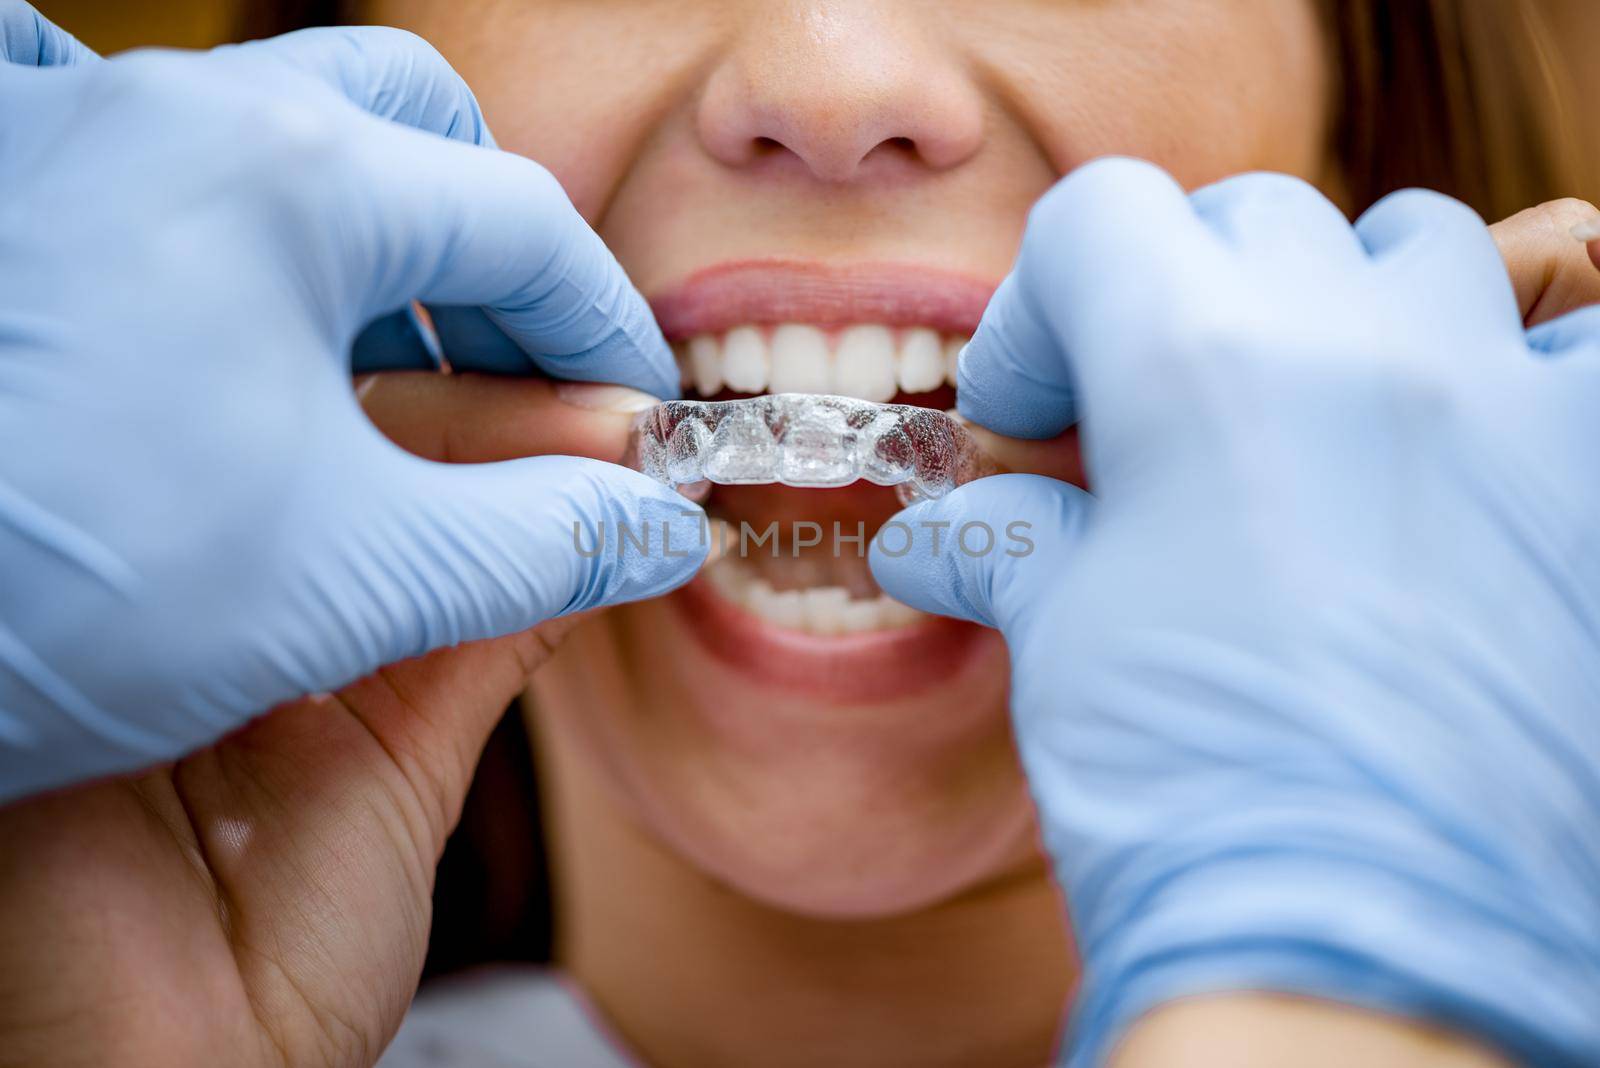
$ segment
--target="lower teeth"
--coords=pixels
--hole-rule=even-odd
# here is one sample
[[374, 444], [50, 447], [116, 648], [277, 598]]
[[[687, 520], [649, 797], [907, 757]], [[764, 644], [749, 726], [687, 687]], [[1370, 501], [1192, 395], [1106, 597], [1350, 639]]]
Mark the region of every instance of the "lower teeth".
[[929, 617], [879, 593], [869, 592], [856, 582], [850, 582], [855, 592], [843, 585], [820, 585], [807, 588], [785, 588], [787, 579], [803, 579], [815, 573], [804, 557], [797, 560], [782, 559], [759, 565], [733, 554], [718, 560], [706, 568], [705, 577], [726, 598], [760, 618], [784, 628], [819, 635], [830, 635], [892, 629], [916, 624]]

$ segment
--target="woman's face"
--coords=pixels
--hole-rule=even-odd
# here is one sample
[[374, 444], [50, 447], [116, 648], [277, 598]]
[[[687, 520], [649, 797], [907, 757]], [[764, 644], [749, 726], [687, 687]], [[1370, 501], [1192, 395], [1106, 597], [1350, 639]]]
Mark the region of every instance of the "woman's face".
[[[1095, 156], [1124, 153], [1157, 161], [1190, 187], [1252, 168], [1325, 178], [1329, 88], [1314, 0], [385, 0], [369, 11], [373, 20], [414, 29], [436, 45], [475, 89], [500, 144], [552, 169], [655, 307], [670, 341], [694, 351], [701, 390], [841, 392], [948, 408], [944, 353], [972, 330], [989, 294], [1009, 267], [1030, 205], [1061, 175]], [[539, 712], [628, 818], [710, 875], [761, 901], [808, 913], [861, 917], [905, 911], [1033, 863], [1035, 826], [1005, 713], [1006, 650], [992, 631], [925, 617], [911, 621], [874, 600], [856, 541], [894, 512], [893, 495], [875, 487], [806, 491], [778, 486], [717, 488], [708, 508], [758, 533], [776, 519], [780, 557], [752, 545], [669, 598], [607, 612], [582, 626], [535, 683]]]

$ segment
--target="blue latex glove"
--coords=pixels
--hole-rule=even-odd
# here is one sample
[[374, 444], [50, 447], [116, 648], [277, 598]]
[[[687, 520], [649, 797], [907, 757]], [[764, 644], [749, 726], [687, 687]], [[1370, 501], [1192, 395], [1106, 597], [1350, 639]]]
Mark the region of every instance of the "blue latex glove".
[[1013, 437], [1051, 437], [1079, 416], [1093, 494], [1027, 474], [987, 478], [901, 515], [906, 523], [1031, 523], [1031, 555], [933, 553], [927, 529], [913, 552], [871, 561], [883, 588], [912, 605], [1000, 627], [1011, 650], [1015, 733], [1086, 963], [1071, 1033], [1071, 1064], [1097, 1064], [1136, 1016], [1167, 999], [1204, 991], [1262, 989], [1299, 992], [1429, 1018], [1480, 1036], [1532, 1064], [1600, 1065], [1600, 483], [1592, 467], [1600, 429], [1600, 310], [1589, 309], [1526, 335], [1501, 260], [1482, 222], [1460, 204], [1430, 193], [1402, 192], [1372, 209], [1355, 228], [1308, 185], [1281, 176], [1249, 175], [1188, 195], [1149, 164], [1107, 159], [1069, 176], [1035, 208], [1016, 264], [960, 363], [961, 411], [976, 422]]
[[99, 61], [99, 57], [70, 34], [47, 20], [28, 4], [15, 0], [4, 0], [0, 5], [0, 62], [35, 67], [66, 67]]
[[[2, 37], [12, 59], [80, 58], [64, 70], [0, 65], [0, 493], [0, 798], [177, 756], [209, 742], [280, 701], [337, 687], [384, 665], [434, 648], [519, 631], [555, 615], [657, 594], [689, 578], [701, 558], [697, 522], [678, 495], [622, 467], [564, 456], [456, 467], [425, 462], [394, 447], [364, 418], [351, 392], [348, 352], [361, 325], [418, 297], [493, 308], [493, 317], [540, 366], [561, 376], [622, 382], [661, 395], [676, 390], [676, 369], [643, 300], [549, 174], [531, 161], [491, 149], [473, 97], [438, 55], [412, 35], [381, 29], [311, 31], [205, 54], [149, 51], [98, 61], [18, 3], [0, 3]], [[573, 531], [623, 523], [650, 525], [653, 553], [578, 555]], [[659, 551], [665, 522], [673, 522], [674, 557]]]

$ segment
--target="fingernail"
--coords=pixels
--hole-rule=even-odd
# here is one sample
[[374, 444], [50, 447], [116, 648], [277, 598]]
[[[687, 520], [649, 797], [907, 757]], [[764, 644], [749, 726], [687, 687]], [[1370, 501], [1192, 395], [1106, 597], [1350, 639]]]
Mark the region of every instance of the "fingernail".
[[1571, 231], [1572, 236], [1579, 241], [1586, 243], [1600, 239], [1600, 214], [1573, 227]]
[[951, 421], [975, 439], [981, 448], [999, 436], [984, 427], [971, 421], [961, 414], [957, 408], [950, 408], [945, 413]]
[[961, 414], [957, 408], [950, 408], [945, 413], [953, 423], [964, 430], [982, 445], [998, 436], [986, 428], [971, 421]]
[[1008, 439], [966, 418], [956, 408], [946, 410], [947, 416], [973, 439], [985, 460], [1001, 473], [1008, 472], [1012, 469], [1000, 461], [1010, 451], [1007, 446]]
[[644, 392], [623, 386], [609, 384], [564, 382], [557, 385], [555, 389], [556, 396], [563, 402], [576, 407], [594, 411], [623, 414], [631, 414], [646, 410], [662, 403], [661, 399]]

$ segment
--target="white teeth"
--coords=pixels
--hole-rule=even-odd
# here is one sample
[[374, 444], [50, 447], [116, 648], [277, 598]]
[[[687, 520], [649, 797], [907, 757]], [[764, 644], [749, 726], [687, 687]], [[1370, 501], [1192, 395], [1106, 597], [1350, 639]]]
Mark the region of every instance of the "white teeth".
[[794, 629], [807, 629], [806, 592], [798, 590], [776, 591], [764, 580], [758, 578], [750, 581], [745, 592], [745, 605], [753, 612], [779, 625]]
[[915, 625], [931, 617], [882, 595], [853, 600], [848, 590], [838, 586], [822, 586], [806, 589], [775, 590], [766, 579], [759, 577], [751, 564], [735, 555], [718, 560], [704, 569], [707, 580], [723, 597], [763, 620], [786, 629], [823, 636], [893, 629]]
[[722, 378], [728, 388], [741, 393], [758, 394], [766, 391], [769, 371], [767, 345], [758, 328], [751, 326], [742, 326], [729, 331], [724, 339], [722, 357]]
[[840, 334], [835, 359], [833, 390], [835, 394], [877, 402], [888, 402], [896, 391], [893, 335], [887, 327], [876, 325], [860, 325], [847, 328]]
[[771, 392], [827, 393], [832, 391], [833, 361], [826, 336], [816, 327], [797, 324], [786, 324], [777, 327], [773, 332], [770, 345], [771, 369], [769, 388]]
[[859, 324], [830, 334], [815, 326], [788, 322], [769, 328], [753, 325], [738, 326], [720, 337], [706, 334], [675, 345], [684, 379], [700, 397], [713, 397], [725, 388], [742, 395], [769, 392], [830, 393], [877, 402], [889, 402], [897, 392], [920, 393], [937, 389], [946, 382], [954, 385], [956, 357], [967, 338], [943, 336], [927, 326], [901, 330], [897, 346], [896, 331], [879, 324]]
[[746, 589], [751, 580], [750, 570], [746, 567], [728, 565], [720, 560], [707, 564], [703, 569], [703, 573], [710, 584], [731, 600], [742, 602], [747, 598]]
[[848, 592], [841, 587], [819, 587], [804, 591], [804, 605], [806, 629], [815, 634], [836, 634], [842, 630], [842, 615], [850, 600]]
[[957, 385], [957, 366], [960, 353], [971, 338], [951, 338], [945, 342], [944, 351], [944, 372], [946, 382], [953, 387]]
[[887, 617], [885, 608], [879, 603], [888, 599], [880, 596], [869, 600], [848, 600], [836, 609], [837, 630], [842, 633], [856, 633], [884, 629]]
[[697, 393], [703, 397], [710, 397], [720, 392], [723, 387], [721, 346], [716, 338], [708, 335], [702, 335], [691, 339], [688, 345], [688, 358], [690, 378]]
[[931, 391], [939, 387], [945, 380], [945, 362], [942, 342], [937, 332], [925, 327], [906, 331], [901, 343], [898, 369], [900, 389], [911, 393]]

